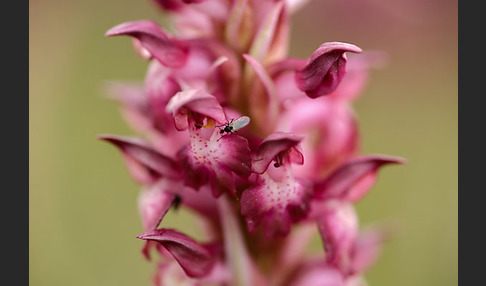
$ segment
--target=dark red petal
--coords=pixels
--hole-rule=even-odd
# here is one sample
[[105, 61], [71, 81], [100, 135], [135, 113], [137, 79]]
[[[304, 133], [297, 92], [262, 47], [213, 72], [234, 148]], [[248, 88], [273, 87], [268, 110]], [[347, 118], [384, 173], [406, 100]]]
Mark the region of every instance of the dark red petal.
[[184, 7], [183, 3], [187, 4], [198, 3], [205, 1], [206, 0], [152, 0], [152, 2], [153, 2], [160, 6], [162, 9], [170, 11], [177, 11]]
[[[163, 176], [174, 179], [181, 178], [181, 170], [178, 164], [170, 158], [156, 151], [146, 143], [138, 139], [111, 135], [101, 135], [97, 137], [113, 144], [120, 149], [125, 157], [131, 160], [129, 164], [137, 164], [145, 169], [146, 172], [158, 177]], [[127, 166], [130, 168], [133, 166]]]
[[314, 196], [318, 199], [324, 200], [336, 198], [342, 199], [354, 202], [357, 201], [365, 195], [375, 181], [377, 176], [377, 170], [381, 167], [388, 164], [400, 164], [406, 161], [402, 158], [380, 155], [372, 155], [354, 158], [349, 160], [323, 180], [315, 184], [314, 189]]
[[345, 75], [346, 69], [346, 61], [345, 52], [349, 52], [360, 53], [362, 50], [358, 47], [351, 44], [336, 42], [323, 43], [312, 55], [303, 69], [296, 71], [296, 79], [298, 87], [307, 94], [310, 98], [316, 98], [320, 96], [328, 94], [335, 90]]
[[181, 0], [150, 0], [160, 6], [162, 9], [170, 11], [176, 11], [182, 8], [183, 7], [183, 3], [182, 5]]
[[188, 276], [193, 277], [202, 277], [210, 273], [215, 263], [216, 259], [209, 247], [200, 244], [188, 236], [184, 234], [171, 229], [161, 229], [141, 234], [136, 237], [144, 240], [155, 241], [163, 245], [173, 256], [177, 260]]
[[196, 3], [200, 3], [206, 0], [182, 0], [184, 3], [189, 4]]

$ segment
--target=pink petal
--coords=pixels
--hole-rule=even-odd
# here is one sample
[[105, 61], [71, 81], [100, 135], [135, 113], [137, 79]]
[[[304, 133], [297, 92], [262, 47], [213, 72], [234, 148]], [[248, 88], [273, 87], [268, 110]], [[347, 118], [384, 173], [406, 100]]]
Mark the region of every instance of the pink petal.
[[[201, 6], [196, 9], [188, 5], [186, 5], [178, 9], [172, 18], [172, 26], [175, 33], [177, 33], [178, 37], [182, 39], [189, 39], [202, 38], [215, 37], [216, 33], [216, 24], [214, 20], [208, 14], [203, 11], [200, 11]], [[216, 1], [211, 1], [208, 3], [213, 3]]]
[[163, 262], [159, 263], [155, 274], [152, 281], [154, 286], [170, 286], [175, 285], [193, 286], [212, 285], [227, 285], [231, 278], [225, 266], [221, 263], [216, 263], [209, 274], [200, 278], [193, 278], [188, 276], [177, 262], [176, 260], [165, 258]]
[[[264, 64], [268, 64], [282, 59], [287, 57], [289, 49], [290, 43], [290, 18], [287, 7], [283, 5], [282, 9], [276, 8], [278, 13], [277, 20], [276, 29], [273, 33], [273, 38], [264, 61], [263, 62]], [[283, 0], [279, 2], [284, 2]]]
[[288, 118], [288, 122], [281, 120], [280, 130], [288, 130], [293, 133], [298, 134], [305, 135], [306, 139], [302, 141], [301, 145], [304, 151], [304, 156], [306, 159], [306, 164], [294, 168], [295, 174], [303, 178], [316, 179], [320, 179], [327, 175], [356, 153], [359, 147], [359, 135], [355, 116], [348, 104], [338, 101], [334, 101], [327, 96], [322, 98], [312, 99], [306, 97], [290, 102], [284, 118]]
[[176, 194], [167, 191], [157, 186], [142, 190], [138, 199], [139, 212], [140, 212], [145, 232], [152, 231], [156, 229], [171, 206], [176, 197]]
[[[121, 110], [123, 115], [131, 128], [141, 134], [154, 144], [152, 147], [165, 154], [173, 157], [178, 150], [175, 148], [167, 148], [167, 146], [183, 146], [189, 142], [187, 133], [179, 132], [175, 127], [172, 119], [172, 115], [165, 111], [165, 106], [169, 98], [165, 98], [168, 94], [166, 88], [159, 86], [161, 78], [165, 78], [159, 68], [167, 69], [156, 61], [152, 61], [146, 81], [145, 88], [141, 84], [129, 83], [109, 83], [106, 87], [109, 97], [121, 103]], [[158, 79], [152, 81], [152, 76]]]
[[208, 49], [215, 59], [223, 57], [227, 59], [224, 63], [218, 66], [217, 72], [213, 72], [215, 80], [214, 86], [218, 86], [222, 94], [219, 98], [221, 103], [225, 100], [231, 102], [236, 102], [242, 99], [240, 95], [241, 81], [241, 76], [242, 70], [240, 57], [234, 53], [235, 52], [219, 41], [210, 39], [200, 41], [201, 46], [203, 46]]
[[242, 25], [245, 24], [249, 25], [249, 21], [245, 21], [245, 14], [248, 10], [247, 1], [249, 0], [235, 0], [232, 5], [225, 28], [225, 38], [228, 43], [237, 51], [243, 51], [248, 44], [250, 40], [251, 35], [249, 29], [245, 29]]
[[165, 261], [158, 263], [155, 275], [153, 277], [152, 281], [152, 285], [157, 286], [182, 285], [187, 286], [200, 286], [201, 284], [199, 280], [200, 279], [188, 277], [181, 267], [175, 260]]
[[234, 173], [230, 169], [226, 167], [222, 164], [214, 162], [215, 163], [211, 163], [210, 162], [211, 166], [206, 166], [208, 173], [208, 177], [209, 185], [215, 197], [219, 197], [221, 194], [226, 193], [236, 196], [236, 183]]
[[290, 284], [290, 286], [344, 286], [342, 275], [336, 269], [329, 267], [330, 268], [318, 269], [313, 269], [307, 272], [301, 276], [295, 281]]
[[386, 64], [388, 58], [385, 53], [377, 51], [370, 51], [357, 55], [349, 55], [346, 70], [346, 75], [336, 89], [331, 93], [327, 97], [342, 101], [350, 102], [356, 99], [363, 94], [363, 91], [368, 81], [371, 68], [378, 68]]
[[371, 229], [364, 232], [362, 232], [356, 242], [351, 255], [351, 269], [352, 273], [358, 274], [363, 272], [373, 265], [381, 253], [383, 243], [386, 238], [386, 234], [382, 230], [376, 229]]
[[[219, 216], [217, 208], [217, 200], [212, 196], [211, 191], [208, 186], [203, 186], [199, 191], [184, 185], [184, 180], [173, 180], [162, 178], [148, 188], [142, 191], [139, 198], [139, 208], [142, 215], [142, 219], [145, 221], [144, 217], [149, 218], [154, 218], [150, 220], [155, 224], [150, 224], [147, 218], [147, 225], [159, 225], [156, 222], [158, 214], [163, 216], [165, 208], [169, 209], [174, 202], [173, 201], [169, 202], [171, 195], [177, 196], [180, 201], [180, 205], [188, 208], [197, 213], [200, 217], [212, 222], [212, 221], [219, 220]], [[148, 231], [156, 228], [146, 229], [144, 227], [144, 231]], [[152, 209], [147, 210], [147, 207]]]
[[371, 155], [369, 156], [363, 156], [352, 159], [348, 161], [322, 181], [316, 183], [314, 187], [315, 197], [322, 200], [337, 198], [353, 202], [356, 202], [364, 196], [375, 182], [377, 175], [377, 170], [381, 167], [388, 164], [401, 164], [405, 162], [405, 160], [401, 158], [381, 155]]
[[132, 38], [132, 43], [135, 50], [139, 55], [142, 59], [146, 60], [150, 60], [153, 58], [151, 53], [147, 50], [137, 38]]
[[172, 69], [172, 76], [178, 79], [180, 84], [186, 83], [188, 87], [204, 90], [217, 98], [222, 105], [227, 101], [234, 101], [240, 94], [240, 87], [241, 60], [235, 53], [222, 43], [212, 38], [192, 38], [185, 41], [191, 46], [191, 48], [184, 66], [180, 68]]
[[195, 0], [181, 0], [187, 4], [195, 4], [187, 6], [190, 7], [211, 19], [213, 21], [217, 22], [221, 22], [226, 21], [229, 13], [229, 1], [217, 1]]
[[367, 286], [369, 285], [366, 281], [364, 277], [360, 275], [361, 276], [350, 276], [346, 278], [344, 286]]
[[344, 286], [344, 279], [341, 273], [337, 269], [326, 264], [325, 260], [318, 259], [314, 259], [303, 262], [291, 279], [289, 286]]
[[275, 97], [275, 87], [272, 80], [265, 69], [263, 65], [254, 58], [247, 54], [243, 54], [243, 57], [250, 65], [257, 74], [264, 85], [268, 94], [270, 98]]
[[214, 195], [218, 196], [222, 193], [227, 193], [235, 195], [235, 175], [244, 178], [248, 177], [251, 173], [250, 150], [246, 138], [233, 134], [222, 137], [218, 128], [213, 128], [209, 130], [202, 128], [198, 129], [192, 125], [189, 130], [191, 141], [190, 146], [186, 149], [181, 151], [179, 155], [180, 160], [184, 165], [185, 170], [188, 175], [188, 184], [198, 189], [201, 185], [210, 184], [212, 188]]
[[[291, 99], [308, 98], [303, 91], [300, 90], [295, 79], [295, 71], [302, 69], [306, 65], [306, 60], [299, 59], [295, 58], [285, 58], [285, 59], [274, 62], [268, 65], [267, 71], [273, 80], [276, 87], [277, 92], [278, 96], [284, 105], [286, 104], [285, 100]], [[293, 104], [293, 101], [290, 103]]]
[[163, 133], [168, 133], [175, 128], [172, 122], [172, 115], [165, 110], [167, 104], [172, 96], [173, 96], [180, 91], [179, 85], [171, 74], [172, 70], [162, 65], [156, 61], [152, 61], [149, 67], [145, 80], [145, 89], [148, 98], [150, 110], [149, 109], [153, 127]]
[[214, 221], [219, 220], [219, 216], [217, 208], [217, 201], [211, 193], [211, 189], [207, 186], [202, 186], [197, 192], [193, 189], [186, 186], [182, 186], [183, 182], [178, 182], [182, 185], [177, 189], [181, 191], [176, 193], [182, 198], [181, 204], [193, 210], [199, 214], [203, 217], [208, 219], [208, 221]]
[[150, 253], [151, 249], [156, 248], [157, 248], [158, 251], [160, 245], [153, 241], [146, 241], [143, 246], [141, 252], [144, 257], [147, 261], [150, 261], [151, 259], [151, 255]]
[[[155, 184], [141, 191], [138, 198], [138, 206], [145, 232], [154, 231], [162, 221], [164, 216], [175, 203], [177, 195], [171, 191], [170, 193], [171, 187], [176, 187], [176, 184], [171, 184], [169, 180], [162, 179]], [[154, 241], [146, 240], [141, 251], [146, 260], [151, 260], [151, 249], [156, 248], [158, 253], [164, 257], [171, 256], [163, 247], [163, 246]]]
[[289, 232], [292, 224], [306, 217], [308, 211], [309, 197], [307, 188], [300, 182], [294, 179], [289, 165], [284, 165], [278, 169], [271, 166], [268, 171], [279, 173], [279, 180], [277, 181], [272, 178], [275, 174], [265, 174], [261, 176], [259, 184], [244, 191], [241, 197], [241, 213], [246, 221], [248, 230], [253, 233], [263, 222], [263, 227], [266, 237], [286, 236]]
[[[274, 40], [275, 33], [279, 28], [279, 24], [284, 25], [288, 24], [284, 21], [279, 21], [283, 13], [284, 5], [283, 1], [273, 1], [273, 3], [269, 2], [271, 5], [264, 16], [264, 18], [254, 39], [251, 47], [249, 53], [251, 57], [256, 59], [257, 61], [265, 63], [267, 55], [270, 56], [268, 53], [271, 45]], [[284, 44], [283, 47], [285, 49], [287, 45]]]
[[210, 273], [215, 263], [216, 259], [213, 252], [211, 252], [209, 247], [200, 244], [188, 236], [184, 234], [171, 229], [160, 229], [139, 235], [136, 237], [145, 240], [156, 241], [165, 247], [179, 263], [189, 277], [203, 277]]
[[113, 144], [120, 149], [127, 164], [129, 171], [136, 180], [143, 184], [151, 183], [162, 176], [175, 179], [180, 179], [182, 173], [179, 165], [170, 158], [156, 151], [150, 146], [142, 141], [132, 138], [128, 138], [112, 135], [101, 135], [97, 137]]
[[[205, 41], [201, 39], [187, 40], [187, 43], [192, 47], [188, 53], [184, 66], [177, 68], [171, 70], [173, 77], [193, 88], [198, 88], [206, 90], [210, 90], [208, 86], [211, 82], [212, 79], [211, 68], [214, 63], [220, 55], [213, 52], [210, 47], [206, 44], [209, 40]], [[204, 82], [209, 80], [210, 82]]]
[[299, 89], [294, 78], [296, 74], [288, 72], [280, 75], [274, 78], [274, 81], [276, 88], [278, 96], [285, 107], [285, 105], [289, 99], [289, 108], [293, 108], [293, 104], [295, 103], [295, 99], [308, 98], [303, 91]]
[[299, 88], [312, 98], [316, 98], [320, 96], [328, 94], [335, 90], [343, 78], [346, 72], [346, 64], [347, 60], [344, 53], [349, 52], [360, 53], [362, 50], [355, 45], [337, 42], [329, 42], [321, 45], [312, 55], [304, 68], [296, 72], [296, 80]]
[[105, 36], [110, 36], [127, 35], [136, 38], [147, 51], [162, 64], [169, 67], [179, 67], [185, 64], [188, 51], [187, 47], [180, 42], [169, 38], [169, 36], [156, 22], [147, 20], [140, 20], [142, 21], [127, 22], [114, 27], [109, 30], [105, 33]]
[[252, 159], [252, 170], [257, 173], [262, 174], [266, 171], [271, 162], [275, 159], [276, 156], [282, 152], [289, 151], [292, 156], [291, 158], [296, 160], [292, 163], [303, 164], [303, 157], [302, 152], [299, 148], [298, 145], [304, 137], [288, 133], [278, 132], [274, 132], [266, 137], [261, 143]]
[[317, 225], [324, 244], [326, 256], [326, 261], [331, 265], [339, 268], [345, 275], [349, 271], [350, 255], [358, 234], [358, 219], [354, 208], [351, 204], [335, 201], [331, 201], [321, 207], [321, 215], [317, 220]]
[[187, 129], [188, 125], [187, 120], [188, 111], [190, 111], [212, 119], [221, 124], [226, 122], [226, 118], [223, 110], [217, 99], [213, 96], [201, 90], [195, 89], [189, 89], [179, 92], [173, 96], [166, 107], [166, 111], [172, 113], [174, 117], [174, 122], [177, 129], [182, 130]]
[[296, 58], [291, 58], [289, 57], [272, 63], [267, 67], [268, 71], [272, 78], [275, 78], [281, 75], [290, 71], [294, 71], [303, 69], [306, 66], [307, 60], [300, 59]]
[[[227, 135], [222, 137], [218, 128], [214, 128], [212, 135], [205, 143], [201, 136], [201, 132], [195, 129], [190, 129], [191, 137], [191, 151], [193, 158], [204, 159], [206, 156], [208, 165], [216, 164], [214, 167], [223, 167], [243, 177], [248, 177], [251, 172], [250, 151], [247, 139], [241, 136], [234, 134]], [[198, 160], [199, 163], [205, 163], [199, 160]]]
[[265, 116], [258, 115], [265, 123], [267, 129], [271, 130], [275, 122], [278, 117], [280, 106], [279, 100], [277, 96], [275, 86], [272, 80], [261, 63], [256, 60], [247, 54], [243, 54], [243, 58], [247, 61], [256, 73], [266, 90], [267, 99], [261, 98], [261, 93], [254, 90], [252, 90], [251, 94], [250, 103], [254, 105], [254, 110], [258, 109], [259, 112], [265, 114]]

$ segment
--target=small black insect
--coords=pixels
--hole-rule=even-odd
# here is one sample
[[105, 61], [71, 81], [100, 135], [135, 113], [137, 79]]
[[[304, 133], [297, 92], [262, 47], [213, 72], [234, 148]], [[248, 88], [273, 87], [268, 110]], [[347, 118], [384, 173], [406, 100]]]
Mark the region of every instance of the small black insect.
[[216, 126], [218, 127], [222, 127], [224, 128], [220, 129], [220, 134], [222, 134], [222, 136], [216, 141], [218, 141], [223, 137], [225, 136], [233, 133], [249, 124], [250, 120], [251, 119], [247, 116], [242, 116], [237, 119], [231, 119], [231, 121], [223, 125]]
[[175, 196], [172, 202], [172, 208], [173, 206], [174, 210], [177, 210], [178, 209], [182, 201], [182, 197], [178, 195], [175, 195]]

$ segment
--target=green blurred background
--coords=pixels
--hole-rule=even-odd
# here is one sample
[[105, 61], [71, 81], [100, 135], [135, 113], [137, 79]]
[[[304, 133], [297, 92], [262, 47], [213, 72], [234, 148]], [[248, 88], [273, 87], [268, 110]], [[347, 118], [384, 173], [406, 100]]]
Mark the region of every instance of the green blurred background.
[[[101, 87], [108, 80], [142, 81], [148, 65], [135, 54], [128, 37], [106, 38], [102, 35], [109, 28], [122, 22], [149, 18], [163, 24], [163, 16], [149, 0], [85, 1], [31, 0], [29, 6], [30, 71], [29, 76], [29, 157], [29, 272], [31, 285], [149, 285], [154, 266], [140, 255], [141, 241], [134, 237], [142, 231], [136, 204], [138, 187], [130, 178], [117, 150], [94, 137], [101, 133], [134, 135], [121, 118], [116, 104], [106, 98]], [[326, 1], [314, 0], [292, 18], [291, 56], [306, 58], [324, 41], [340, 41], [353, 43], [365, 50], [381, 50], [388, 53], [391, 60], [385, 68], [373, 70], [370, 82], [363, 95], [355, 104], [361, 130], [363, 153], [380, 153], [408, 158], [407, 165], [386, 167], [381, 170], [377, 184], [367, 197], [357, 204], [361, 225], [384, 220], [394, 220], [400, 228], [400, 235], [386, 245], [379, 261], [366, 275], [369, 285], [458, 285], [458, 279], [458, 91], [458, 44], [457, 1], [342, 0]], [[192, 227], [187, 213], [168, 213], [164, 226], [181, 225], [190, 232]], [[317, 240], [314, 247], [321, 247]]]

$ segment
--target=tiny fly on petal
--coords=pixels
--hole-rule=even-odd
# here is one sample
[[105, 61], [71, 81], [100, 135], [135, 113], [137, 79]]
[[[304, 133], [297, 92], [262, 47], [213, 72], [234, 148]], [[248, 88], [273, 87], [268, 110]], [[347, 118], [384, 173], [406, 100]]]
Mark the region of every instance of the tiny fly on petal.
[[222, 134], [222, 136], [216, 141], [218, 141], [223, 137], [237, 131], [242, 128], [249, 124], [250, 120], [251, 119], [247, 116], [242, 116], [236, 119], [231, 119], [231, 121], [223, 125], [216, 126], [218, 127], [222, 127], [224, 128], [220, 129], [220, 134]]

